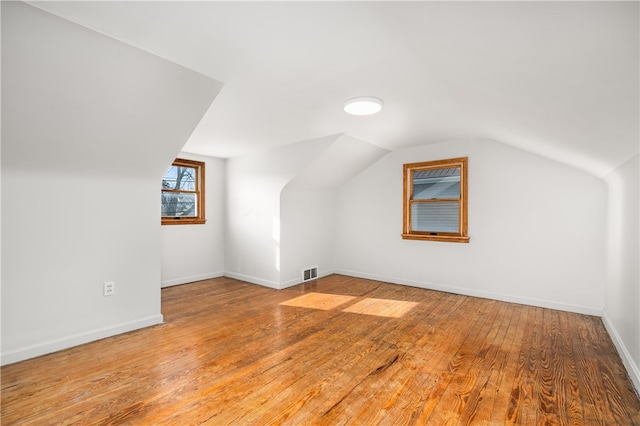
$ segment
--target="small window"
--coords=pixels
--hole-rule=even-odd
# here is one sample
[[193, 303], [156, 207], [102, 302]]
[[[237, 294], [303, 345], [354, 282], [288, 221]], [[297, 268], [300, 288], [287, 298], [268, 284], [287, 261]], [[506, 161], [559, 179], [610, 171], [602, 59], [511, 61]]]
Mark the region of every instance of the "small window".
[[436, 161], [404, 164], [404, 197], [403, 238], [438, 241], [459, 242], [468, 243], [469, 239], [467, 227], [467, 157]]
[[204, 162], [181, 159], [176, 159], [166, 172], [162, 181], [161, 200], [162, 224], [205, 224], [204, 187], [204, 180], [205, 166]]

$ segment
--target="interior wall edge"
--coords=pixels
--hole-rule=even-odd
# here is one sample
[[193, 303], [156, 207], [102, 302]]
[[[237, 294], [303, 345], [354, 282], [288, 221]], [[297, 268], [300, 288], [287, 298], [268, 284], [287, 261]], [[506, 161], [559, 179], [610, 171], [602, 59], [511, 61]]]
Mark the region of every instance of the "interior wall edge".
[[631, 380], [635, 388], [636, 393], [640, 394], [640, 367], [633, 362], [633, 359], [630, 353], [626, 347], [622, 339], [610, 318], [607, 316], [606, 311], [603, 311], [602, 317], [604, 325], [616, 348]]
[[139, 318], [134, 320], [96, 329], [59, 338], [1, 353], [0, 356], [0, 365], [6, 365], [33, 358], [95, 341], [136, 330], [163, 323], [165, 318], [161, 314]]

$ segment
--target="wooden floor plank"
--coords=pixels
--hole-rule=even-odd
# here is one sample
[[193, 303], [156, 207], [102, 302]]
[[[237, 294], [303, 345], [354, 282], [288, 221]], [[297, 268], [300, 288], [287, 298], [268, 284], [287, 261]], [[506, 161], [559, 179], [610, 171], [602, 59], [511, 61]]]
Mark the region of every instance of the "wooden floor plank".
[[[567, 423], [560, 420], [563, 413], [561, 411], [566, 400], [565, 395], [565, 388], [564, 371], [560, 361], [561, 357], [566, 356], [562, 351], [562, 347], [559, 343], [558, 331], [554, 320], [558, 312], [544, 309], [542, 319], [540, 355], [536, 360], [537, 364], [539, 397], [538, 423], [559, 425]], [[562, 416], [563, 420], [567, 417]]]
[[507, 423], [511, 397], [511, 383], [516, 377], [518, 362], [520, 355], [519, 351], [524, 333], [524, 329], [523, 325], [527, 318], [528, 310], [519, 305], [515, 305], [511, 304], [512, 315], [510, 323], [505, 335], [503, 336], [500, 349], [503, 354], [503, 360], [492, 369], [490, 381], [493, 385], [493, 391], [495, 398], [487, 424]]
[[115, 424], [148, 425], [419, 425], [430, 424], [483, 425], [511, 424], [596, 425], [640, 425], [640, 402], [600, 318], [335, 275], [279, 291], [227, 278], [219, 278], [161, 290], [165, 323], [0, 368], [2, 425], [68, 425]]
[[572, 328], [571, 336], [572, 342], [576, 356], [577, 374], [583, 403], [584, 417], [585, 423], [590, 424], [609, 425], [615, 423], [611, 410], [607, 408], [603, 410], [602, 407], [608, 407], [606, 391], [599, 371], [598, 358], [600, 356], [594, 346], [591, 342], [595, 342], [595, 346], [600, 346], [603, 342], [597, 342], [597, 323], [581, 317], [568, 325]]
[[483, 300], [482, 308], [480, 312], [485, 319], [482, 324], [478, 323], [478, 328], [472, 330], [472, 335], [465, 340], [465, 344], [456, 355], [458, 362], [456, 375], [440, 399], [436, 409], [427, 421], [433, 424], [458, 424], [461, 418], [465, 418], [464, 424], [470, 424], [485, 415], [484, 410], [490, 411], [491, 404], [485, 404], [480, 395], [484, 393], [491, 368], [497, 353], [497, 347], [493, 343], [501, 329], [503, 334], [507, 328], [502, 327], [506, 312], [509, 305], [492, 301]]
[[561, 354], [560, 359], [564, 373], [565, 382], [563, 387], [564, 395], [559, 396], [563, 403], [563, 407], [564, 415], [560, 416], [561, 419], [566, 419], [565, 425], [577, 426], [585, 424], [584, 419], [584, 411], [582, 401], [580, 397], [580, 387], [577, 375], [577, 367], [576, 358], [571, 341], [570, 329], [569, 324], [572, 320], [577, 319], [577, 315], [564, 312], [556, 311], [558, 317], [557, 332], [561, 335], [559, 341], [559, 345], [561, 345]]
[[436, 316], [433, 324], [429, 332], [416, 341], [415, 346], [419, 351], [412, 352], [411, 362], [407, 367], [411, 372], [411, 378], [402, 389], [396, 390], [400, 395], [396, 397], [397, 403], [392, 407], [384, 406], [391, 412], [386, 416], [398, 419], [400, 424], [423, 424], [431, 413], [437, 402], [437, 395], [441, 394], [448, 384], [447, 365], [451, 362], [450, 355], [461, 346], [461, 335], [466, 337], [468, 333], [460, 333], [460, 330], [465, 330], [464, 323], [467, 317], [462, 309], [467, 298], [449, 295], [444, 306], [446, 314]]
[[[384, 338], [398, 350], [398, 357], [395, 363], [386, 369], [383, 375], [381, 370], [388, 365], [388, 361], [379, 365], [360, 383], [358, 389], [353, 389], [349, 396], [340, 400], [342, 410], [335, 410], [339, 406], [334, 406], [331, 419], [344, 418], [347, 411], [352, 418], [357, 418], [365, 424], [378, 424], [385, 418], [391, 417], [396, 418], [404, 413], [394, 409], [401, 398], [404, 391], [413, 387], [410, 381], [416, 377], [416, 373], [427, 357], [433, 362], [432, 353], [428, 351], [429, 347], [427, 342], [433, 338], [434, 325], [442, 315], [448, 314], [454, 306], [455, 298], [447, 297], [441, 299], [431, 307], [426, 306], [410, 313], [416, 320], [410, 321], [409, 316], [402, 321], [413, 324], [412, 328], [398, 327]], [[370, 397], [374, 393], [382, 397], [387, 402], [383, 406], [372, 411], [369, 403]]]
[[457, 424], [490, 424], [494, 409], [502, 397], [502, 410], [501, 419], [503, 419], [506, 411], [508, 392], [500, 392], [500, 373], [504, 372], [513, 341], [513, 330], [517, 324], [517, 310], [513, 304], [500, 304], [502, 311], [496, 320], [496, 324], [483, 343], [482, 347], [478, 354], [480, 359], [475, 362], [471, 375], [477, 377], [477, 384], [470, 388], [463, 410], [458, 417], [461, 421]]

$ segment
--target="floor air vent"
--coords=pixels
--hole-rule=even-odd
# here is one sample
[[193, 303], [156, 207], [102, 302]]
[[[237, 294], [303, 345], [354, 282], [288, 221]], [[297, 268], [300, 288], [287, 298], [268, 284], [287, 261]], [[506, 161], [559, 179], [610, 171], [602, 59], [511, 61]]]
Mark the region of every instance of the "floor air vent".
[[318, 275], [318, 267], [316, 266], [308, 269], [304, 269], [303, 272], [303, 282], [306, 281], [317, 279]]

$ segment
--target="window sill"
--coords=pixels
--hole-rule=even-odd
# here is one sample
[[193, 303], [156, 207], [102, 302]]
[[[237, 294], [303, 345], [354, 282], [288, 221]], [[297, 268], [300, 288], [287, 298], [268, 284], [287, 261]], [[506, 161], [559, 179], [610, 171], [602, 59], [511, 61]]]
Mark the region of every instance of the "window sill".
[[161, 222], [162, 225], [178, 225], [199, 224], [204, 224], [206, 223], [206, 219], [184, 218], [163, 218]]
[[402, 239], [419, 240], [423, 240], [444, 242], [469, 243], [471, 237], [465, 236], [441, 235], [414, 234], [402, 234]]

